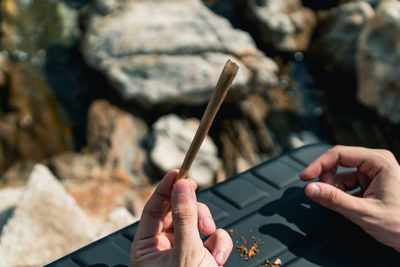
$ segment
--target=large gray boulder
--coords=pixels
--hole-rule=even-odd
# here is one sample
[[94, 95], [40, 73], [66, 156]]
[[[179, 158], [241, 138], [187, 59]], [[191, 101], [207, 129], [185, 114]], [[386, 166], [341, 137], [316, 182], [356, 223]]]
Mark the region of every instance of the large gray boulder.
[[277, 83], [277, 65], [258, 50], [249, 34], [232, 28], [228, 21], [215, 15], [198, 0], [130, 1], [123, 1], [97, 0], [93, 5], [86, 18], [86, 30], [82, 43], [82, 51], [85, 59], [93, 67], [103, 72], [108, 79], [125, 101], [133, 100], [150, 106], [160, 104], [199, 104], [207, 102], [226, 60], [230, 58], [239, 63], [240, 70], [233, 84], [228, 98], [241, 97], [250, 90], [257, 90], [263, 92]]
[[362, 103], [376, 109], [378, 113], [396, 123], [400, 123], [400, 71], [399, 67], [400, 63], [400, 3], [397, 1], [384, 1], [378, 6], [376, 15], [368, 24], [362, 32], [358, 44], [357, 58], [358, 98]]
[[[184, 120], [173, 114], [170, 114], [157, 120], [153, 126], [154, 145], [150, 155], [151, 162], [163, 173], [175, 168], [180, 168], [181, 165], [199, 124], [198, 119], [190, 119]], [[204, 188], [213, 184], [217, 170], [220, 165], [220, 162], [217, 156], [218, 152], [217, 148], [210, 137], [207, 136], [204, 141], [194, 161], [189, 173], [189, 177], [194, 179], [198, 184], [198, 186]]]
[[95, 230], [87, 216], [70, 195], [69, 196], [63, 187], [44, 165], [36, 165], [33, 170], [26, 187], [19, 200], [16, 204], [14, 212], [12, 216], [4, 227], [0, 239], [0, 266], [16, 266], [40, 264], [46, 264], [91, 242], [95, 236]]
[[263, 42], [272, 47], [280, 51], [290, 52], [297, 51], [303, 51], [308, 48], [309, 42], [316, 23], [316, 17], [312, 10], [311, 10], [302, 6], [301, 0], [288, 0], [284, 1], [280, 0], [243, 0], [246, 10], [246, 17], [255, 24], [258, 30], [258, 34]]
[[325, 69], [325, 70], [333, 72], [337, 71], [350, 72], [354, 72], [355, 68], [355, 58], [357, 47], [357, 41], [361, 31], [372, 17], [374, 16], [374, 10], [368, 3], [361, 1], [344, 4], [329, 10], [322, 18], [317, 30], [317, 37], [312, 44], [310, 48], [310, 52], [312, 57], [321, 62]]

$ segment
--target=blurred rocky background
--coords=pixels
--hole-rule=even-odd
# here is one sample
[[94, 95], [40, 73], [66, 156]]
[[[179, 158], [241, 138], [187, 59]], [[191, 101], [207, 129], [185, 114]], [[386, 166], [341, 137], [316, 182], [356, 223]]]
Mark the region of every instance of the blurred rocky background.
[[400, 68], [400, 2], [393, 0], [325, 0], [92, 0], [1, 0], [0, 21], [0, 266], [43, 265], [137, 220], [147, 199], [163, 174], [173, 168], [179, 168], [225, 61], [230, 58], [240, 65], [240, 70], [224, 103], [195, 161], [190, 174], [203, 189], [289, 150], [308, 144], [324, 142], [334, 144], [357, 145], [390, 149], [398, 156], [400, 149]]

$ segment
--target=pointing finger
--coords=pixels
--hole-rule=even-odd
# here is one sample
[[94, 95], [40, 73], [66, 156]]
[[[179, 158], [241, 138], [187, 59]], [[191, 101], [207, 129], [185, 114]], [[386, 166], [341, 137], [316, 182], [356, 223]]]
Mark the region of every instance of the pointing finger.
[[146, 204], [144, 208], [136, 234], [134, 239], [143, 239], [154, 236], [162, 230], [163, 224], [163, 220], [165, 216], [169, 209], [170, 205], [171, 192], [172, 186], [178, 173], [178, 170], [172, 170], [165, 175], [156, 188], [154, 192]]

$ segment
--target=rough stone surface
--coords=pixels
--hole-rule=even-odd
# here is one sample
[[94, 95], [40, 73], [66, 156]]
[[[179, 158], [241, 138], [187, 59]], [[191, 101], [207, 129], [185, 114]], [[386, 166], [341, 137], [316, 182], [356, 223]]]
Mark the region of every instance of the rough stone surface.
[[275, 0], [246, 0], [246, 15], [249, 20], [256, 24], [260, 38], [268, 45], [280, 51], [290, 52], [307, 50], [311, 35], [316, 24], [316, 17], [312, 10], [304, 7], [303, 6], [300, 0], [291, 0], [287, 1]]
[[53, 155], [67, 150], [72, 147], [72, 141], [70, 127], [66, 122], [61, 115], [61, 110], [55, 97], [47, 85], [44, 77], [38, 70], [22, 62], [17, 62], [8, 66], [7, 71], [7, 75], [9, 79], [9, 84], [5, 95], [8, 95], [7, 102], [8, 112], [0, 118], [0, 174], [3, 172], [18, 160], [31, 160], [38, 161]]
[[7, 64], [0, 63], [0, 87], [4, 86], [0, 91], [0, 109], [6, 112], [0, 119], [0, 175], [16, 161], [30, 159], [37, 162], [47, 157], [72, 148], [73, 144], [69, 123], [64, 117], [58, 102], [47, 83], [47, 78], [43, 72], [47, 62], [47, 49], [59, 46], [65, 47], [75, 44], [79, 35], [78, 18], [78, 11], [69, 7], [65, 1], [59, 0], [27, 1], [11, 0], [0, 1], [1, 17], [1, 29], [0, 44], [2, 51], [2, 60], [7, 59]]
[[32, 160], [23, 160], [15, 163], [9, 168], [5, 171], [3, 175], [1, 175], [0, 182], [0, 186], [1, 188], [12, 187], [23, 187], [25, 186], [34, 166], [36, 165], [36, 162]]
[[[21, 196], [23, 189], [21, 188], [8, 188], [4, 189], [1, 189], [0, 192], [0, 237], [4, 226], [12, 215], [15, 209], [15, 207], [17, 203]], [[1, 263], [0, 266], [2, 266]]]
[[322, 17], [316, 33], [317, 38], [312, 43], [310, 50], [311, 56], [315, 59], [322, 62], [325, 69], [332, 72], [337, 71], [354, 72], [355, 68], [355, 58], [357, 47], [357, 42], [360, 33], [363, 28], [368, 22], [369, 19], [374, 16], [374, 11], [368, 3], [360, 1], [358, 2], [344, 4], [330, 10], [324, 15]]
[[[28, 1], [12, 0], [4, 0], [0, 2], [2, 13], [1, 29], [2, 31], [1, 42], [2, 48], [6, 50], [13, 56], [22, 61], [28, 61], [34, 64], [43, 63], [46, 53], [44, 49], [51, 45], [70, 45], [74, 43], [79, 35], [78, 19], [78, 12], [67, 5], [65, 1], [57, 0]], [[17, 19], [22, 17], [25, 19]]]
[[64, 182], [72, 181], [73, 182], [79, 182], [90, 179], [94, 177], [98, 176], [101, 171], [97, 159], [92, 155], [88, 154], [81, 154], [74, 152], [70, 151], [56, 155], [50, 159], [48, 164], [50, 168], [57, 177]]
[[141, 139], [144, 137], [148, 130], [146, 124], [140, 119], [111, 105], [107, 101], [101, 100], [97, 100], [91, 106], [89, 112], [88, 121], [87, 146], [85, 151], [95, 156], [98, 160], [104, 171], [111, 176], [117, 176], [122, 179], [136, 183], [141, 183], [138, 179], [142, 171], [142, 167], [144, 159], [144, 150], [140, 148]]
[[[381, 1], [387, 1], [385, 0], [348, 0], [345, 2], [365, 2], [369, 4], [375, 8]], [[343, 0], [342, 2], [344, 2]]]
[[133, 223], [138, 220], [138, 219], [133, 216], [127, 209], [123, 207], [119, 207], [119, 208], [114, 209], [109, 216], [109, 217], [107, 221], [99, 230], [97, 236], [99, 239], [125, 227]]
[[[184, 120], [173, 114], [170, 114], [157, 120], [153, 126], [154, 146], [150, 153], [151, 162], [164, 173], [174, 168], [180, 168], [184, 158], [197, 129], [199, 123], [197, 119], [188, 119]], [[189, 177], [193, 178], [197, 182], [199, 187], [207, 187], [213, 184], [216, 172], [219, 165], [219, 161], [217, 157], [217, 148], [210, 137], [207, 136], [204, 141], [194, 161], [189, 173]]]
[[76, 181], [70, 180], [66, 181], [62, 181], [65, 186], [67, 191], [76, 201], [85, 212], [90, 219], [95, 228], [97, 229], [103, 225], [113, 210], [117, 207], [124, 205], [128, 198], [127, 194], [132, 185], [130, 182], [116, 177], [112, 177], [102, 174], [101, 176], [91, 179], [83, 181]]
[[383, 116], [388, 118], [395, 123], [400, 123], [400, 107], [399, 103], [400, 99], [400, 71], [398, 67], [400, 63], [400, 3], [397, 1], [384, 1], [378, 6], [376, 15], [362, 31], [358, 45], [357, 58], [358, 94], [357, 95], [358, 99], [364, 104], [374, 108]]
[[16, 206], [13, 216], [8, 220], [7, 224], [4, 228], [0, 240], [0, 257], [2, 266], [16, 266], [21, 265], [44, 264], [48, 263], [90, 242], [95, 237], [95, 231], [90, 221], [86, 215], [71, 196], [69, 196], [61, 185], [45, 166], [41, 165], [36, 165], [29, 179], [29, 181]]
[[[228, 21], [215, 15], [198, 0], [170, 1], [104, 1], [98, 0], [86, 17], [86, 32], [83, 39], [82, 50], [85, 58], [90, 65], [102, 71], [126, 101], [133, 100], [145, 105], [170, 104], [198, 104], [207, 102], [225, 62], [231, 58], [240, 64], [240, 70], [233, 84], [228, 98], [240, 97], [250, 90], [266, 90], [277, 83], [277, 66], [256, 48], [253, 41], [247, 33], [232, 28]], [[268, 60], [270, 64], [256, 64]], [[244, 57], [253, 59], [244, 61]], [[254, 73], [263, 73], [262, 77]]]

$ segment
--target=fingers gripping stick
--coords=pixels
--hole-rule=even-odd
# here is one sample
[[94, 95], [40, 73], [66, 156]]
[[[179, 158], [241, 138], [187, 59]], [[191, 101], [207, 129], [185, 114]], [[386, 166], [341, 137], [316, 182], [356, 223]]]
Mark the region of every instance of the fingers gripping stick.
[[210, 99], [206, 109], [201, 120], [198, 128], [187, 153], [178, 174], [176, 180], [182, 179], [186, 178], [193, 161], [198, 152], [203, 141], [207, 134], [219, 108], [225, 97], [229, 88], [233, 81], [239, 69], [238, 65], [230, 60], [228, 60], [225, 65]]

